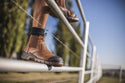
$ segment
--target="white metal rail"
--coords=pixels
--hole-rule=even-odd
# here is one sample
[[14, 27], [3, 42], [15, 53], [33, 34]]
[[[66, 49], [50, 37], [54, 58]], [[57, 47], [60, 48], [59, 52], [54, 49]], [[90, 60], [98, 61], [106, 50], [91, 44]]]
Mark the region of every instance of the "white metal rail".
[[55, 2], [54, 0], [46, 0], [47, 3], [50, 7], [55, 13], [56, 16], [57, 14], [58, 18], [60, 18], [61, 21], [65, 24], [68, 29], [78, 41], [83, 48], [84, 46], [84, 45], [82, 41], [73, 28], [65, 17], [64, 15], [58, 6]]
[[0, 72], [4, 71], [7, 72], [57, 72], [72, 71], [79, 71], [83, 69], [79, 67], [58, 67], [48, 66], [44, 64], [32, 62], [19, 60], [12, 60], [0, 58]]
[[[93, 83], [97, 82], [100, 78], [102, 74], [102, 70], [97, 57], [96, 54], [96, 48], [92, 42], [91, 38], [89, 34], [89, 23], [90, 22], [86, 21], [83, 9], [82, 10], [82, 6], [80, 0], [76, 0], [77, 4], [81, 14], [84, 24], [84, 31], [83, 35], [82, 40], [80, 38], [74, 30], [73, 28], [65, 17], [60, 9], [57, 5], [54, 0], [46, 0], [47, 3], [50, 7], [60, 19], [65, 24], [68, 29], [73, 35], [75, 37], [82, 47], [81, 54], [80, 63], [80, 67], [58, 67], [46, 66], [48, 65], [32, 62], [22, 61], [16, 60], [12, 60], [0, 58], [0, 72], [56, 72], [77, 71], [79, 72], [79, 78], [78, 83], [84, 83], [84, 78], [85, 74], [91, 74], [91, 76], [88, 82], [86, 83]], [[92, 61], [91, 70], [85, 71], [86, 60], [86, 56], [90, 56], [87, 58], [91, 58]], [[93, 48], [93, 52], [92, 57], [87, 51], [88, 40], [90, 40], [90, 43]]]

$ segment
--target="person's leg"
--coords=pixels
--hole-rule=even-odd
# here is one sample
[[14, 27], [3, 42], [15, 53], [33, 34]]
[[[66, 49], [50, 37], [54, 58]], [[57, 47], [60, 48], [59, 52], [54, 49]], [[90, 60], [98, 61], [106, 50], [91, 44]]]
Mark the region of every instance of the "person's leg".
[[21, 55], [22, 59], [29, 60], [31, 59], [37, 62], [44, 63], [48, 65], [58, 66], [62, 66], [63, 65], [63, 61], [62, 58], [61, 58], [57, 56], [56, 56], [49, 51], [46, 46], [45, 43], [44, 31], [47, 21], [49, 13], [48, 6], [45, 1], [46, 0], [36, 0], [35, 3], [33, 17], [39, 22], [37, 22], [34, 20], [33, 19], [32, 32], [28, 42], [23, 54], [22, 53], [22, 57]]
[[[35, 0], [35, 5], [34, 5], [34, 12], [33, 12], [33, 17], [38, 21], [39, 23], [36, 22], [35, 20], [33, 20], [33, 24], [32, 24], [32, 27], [38, 27], [39, 28], [45, 29], [45, 27], [48, 19], [48, 16], [49, 16], [49, 8], [47, 4], [44, 0]], [[39, 24], [39, 23], [41, 23]], [[41, 25], [40, 24], [41, 24]]]
[[66, 8], [65, 4], [65, 0], [55, 0], [55, 1], [59, 7], [60, 6]]

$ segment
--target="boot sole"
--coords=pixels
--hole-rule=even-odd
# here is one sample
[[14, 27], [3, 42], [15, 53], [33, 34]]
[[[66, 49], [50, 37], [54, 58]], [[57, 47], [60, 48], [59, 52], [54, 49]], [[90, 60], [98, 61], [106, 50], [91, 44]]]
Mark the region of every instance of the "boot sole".
[[[79, 18], [75, 17], [77, 18], [73, 17], [75, 18], [71, 17], [68, 17], [64, 14], [66, 13], [63, 13], [64, 15], [70, 23], [78, 22], [79, 20]], [[54, 17], [58, 18], [52, 10], [51, 11], [50, 15]], [[63, 11], [62, 10], [62, 12], [63, 12]]]
[[59, 67], [63, 66], [63, 63], [56, 62], [52, 62], [45, 60], [37, 58], [36, 56], [30, 53], [23, 52], [23, 54], [21, 56], [22, 59], [25, 60], [30, 61], [34, 61], [40, 63], [45, 64], [49, 66], [52, 66]]

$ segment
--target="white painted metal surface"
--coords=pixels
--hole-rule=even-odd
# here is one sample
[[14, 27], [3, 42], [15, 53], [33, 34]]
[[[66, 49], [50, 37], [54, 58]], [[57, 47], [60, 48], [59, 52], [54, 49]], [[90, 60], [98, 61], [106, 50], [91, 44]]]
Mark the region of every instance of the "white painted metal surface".
[[50, 7], [60, 19], [66, 26], [68, 29], [73, 35], [77, 40], [84, 49], [84, 45], [83, 42], [80, 38], [75, 31], [66, 18], [60, 9], [57, 5], [54, 0], [46, 0], [47, 3]]
[[81, 0], [76, 0], [79, 10], [83, 20], [84, 24], [86, 24], [86, 20], [85, 16], [82, 5], [80, 1]]
[[87, 70], [89, 71], [85, 71], [85, 74], [90, 74], [91, 72], [91, 70]]
[[[2, 58], [0, 58], [0, 72], [4, 71], [5, 72], [70, 72], [68, 71], [72, 72], [76, 71], [80, 71], [83, 69], [80, 67], [68, 67], [62, 66], [64, 67], [58, 67], [48, 66], [44, 64], [33, 62], [26, 61], [20, 60], [14, 60]], [[85, 71], [84, 74], [90, 74], [91, 72], [91, 70], [87, 70], [89, 71]]]
[[89, 40], [92, 47], [94, 46], [90, 35], [88, 36], [89, 38]]
[[85, 45], [83, 49], [83, 53], [82, 54], [84, 55], [81, 55], [80, 63], [80, 67], [84, 68], [79, 72], [79, 79], [78, 83], [83, 83], [84, 81], [84, 77], [85, 73], [84, 75], [85, 71], [86, 60], [87, 50], [88, 41], [89, 27], [89, 22], [86, 22], [85, 30], [83, 40], [84, 41], [84, 45]]
[[79, 71], [83, 69], [79, 67], [60, 67], [46, 66], [48, 65], [38, 63], [26, 61], [20, 60], [12, 60], [0, 58], [0, 72], [4, 71], [5, 72], [59, 72], [74, 71]]
[[[91, 78], [90, 79], [94, 78], [93, 77], [94, 71], [95, 64], [96, 66], [95, 61], [96, 51], [96, 47], [94, 45], [93, 50], [93, 54], [92, 58], [93, 56], [92, 61], [91, 74]], [[93, 80], [89, 81], [92, 83], [91, 81]]]
[[121, 83], [122, 79], [122, 67], [120, 65], [120, 69], [119, 78], [119, 83]]

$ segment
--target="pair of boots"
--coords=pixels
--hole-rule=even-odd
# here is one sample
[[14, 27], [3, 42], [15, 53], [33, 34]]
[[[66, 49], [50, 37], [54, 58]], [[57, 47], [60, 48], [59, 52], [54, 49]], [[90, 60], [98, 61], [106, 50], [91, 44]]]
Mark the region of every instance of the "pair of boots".
[[[21, 56], [22, 59], [27, 60], [33, 60], [33, 61], [49, 65], [54, 66], [63, 66], [63, 59], [61, 57], [57, 56], [56, 56], [49, 51], [46, 46], [45, 44], [44, 29], [46, 28], [39, 28], [39, 27], [33, 20], [33, 26], [37, 26], [32, 28], [32, 32], [26, 47], [22, 55]], [[78, 21], [78, 17], [75, 14], [71, 13], [67, 8], [66, 10], [65, 4], [65, 0], [55, 0], [57, 4], [64, 14], [67, 19], [71, 22], [74, 22]], [[34, 18], [38, 19], [39, 22], [41, 20], [43, 24], [46, 24], [47, 20], [46, 20], [48, 17], [47, 18], [46, 13], [40, 13], [43, 18], [38, 18], [40, 17], [39, 15], [39, 11], [35, 11], [34, 16]], [[34, 4], [38, 4], [39, 6], [39, 4], [38, 0], [35, 1], [38, 2]], [[53, 15], [53, 13], [49, 11], [48, 12]], [[42, 12], [44, 12], [43, 10]]]

